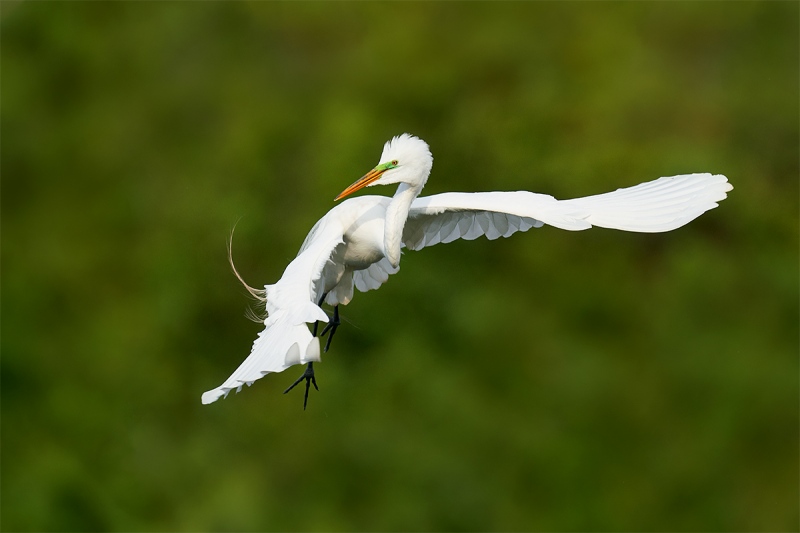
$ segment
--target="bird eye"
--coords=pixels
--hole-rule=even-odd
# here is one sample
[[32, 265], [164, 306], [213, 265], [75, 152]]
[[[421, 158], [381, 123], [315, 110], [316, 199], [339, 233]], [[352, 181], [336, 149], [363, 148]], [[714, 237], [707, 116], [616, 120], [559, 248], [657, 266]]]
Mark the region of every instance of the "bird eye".
[[398, 161], [396, 160], [392, 160], [391, 163], [393, 166], [397, 166], [398, 165]]

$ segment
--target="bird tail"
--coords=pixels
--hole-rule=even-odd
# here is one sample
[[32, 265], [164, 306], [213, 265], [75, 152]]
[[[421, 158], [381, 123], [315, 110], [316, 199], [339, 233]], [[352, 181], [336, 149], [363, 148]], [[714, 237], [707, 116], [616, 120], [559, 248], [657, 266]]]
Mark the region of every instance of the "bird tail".
[[278, 311], [265, 320], [265, 328], [254, 342], [250, 355], [244, 361], [222, 385], [206, 392], [202, 396], [202, 404], [208, 404], [226, 396], [233, 388], [239, 392], [244, 384], [251, 385], [256, 380], [269, 373], [280, 372], [292, 365], [320, 361], [320, 351], [319, 338], [312, 336], [305, 322], [297, 323], [289, 313]]

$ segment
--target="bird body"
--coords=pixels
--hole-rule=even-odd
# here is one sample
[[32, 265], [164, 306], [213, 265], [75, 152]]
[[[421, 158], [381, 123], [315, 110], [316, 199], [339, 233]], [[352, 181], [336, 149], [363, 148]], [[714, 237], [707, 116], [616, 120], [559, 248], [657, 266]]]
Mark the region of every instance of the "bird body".
[[[330, 224], [338, 224], [342, 235], [342, 239], [346, 246], [342, 247], [337, 256], [332, 258], [333, 263], [340, 263], [350, 270], [362, 270], [379, 261], [387, 256], [385, 233], [387, 210], [390, 202], [390, 198], [379, 196], [363, 196], [358, 198], [349, 199], [330, 211], [322, 220]], [[326, 292], [334, 287], [326, 286]]]
[[250, 355], [222, 385], [203, 394], [202, 401], [205, 405], [270, 373], [282, 371], [295, 364], [319, 362], [321, 353], [319, 339], [308, 328], [308, 323], [329, 322], [329, 317], [320, 307], [323, 301], [336, 309], [351, 302], [355, 288], [363, 292], [378, 288], [398, 271], [402, 247], [413, 250], [461, 239], [471, 240], [483, 235], [492, 240], [546, 224], [566, 230], [583, 230], [595, 226], [638, 232], [663, 232], [678, 228], [716, 206], [732, 188], [725, 176], [703, 173], [668, 177], [599, 195], [560, 201], [551, 196], [524, 191], [511, 192], [447, 193], [418, 198], [428, 178], [433, 159], [425, 142], [407, 133], [386, 142], [379, 164], [338, 196], [338, 200], [364, 187], [379, 184], [400, 184], [393, 198], [371, 195], [348, 199], [332, 208], [310, 231], [297, 256], [287, 267], [279, 281], [260, 290], [247, 287], [253, 295], [266, 304], [265, 328], [255, 341]]

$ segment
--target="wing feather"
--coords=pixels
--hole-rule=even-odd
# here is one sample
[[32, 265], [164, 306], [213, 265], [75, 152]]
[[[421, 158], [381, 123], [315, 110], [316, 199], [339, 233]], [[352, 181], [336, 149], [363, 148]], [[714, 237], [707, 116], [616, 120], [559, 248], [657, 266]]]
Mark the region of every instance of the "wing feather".
[[290, 263], [277, 283], [266, 286], [266, 304], [267, 316], [264, 321], [265, 327], [254, 342], [250, 354], [222, 385], [203, 394], [202, 401], [205, 405], [227, 396], [232, 389], [239, 391], [244, 384], [250, 385], [268, 373], [280, 372], [291, 366], [320, 360], [319, 339], [311, 334], [306, 324], [317, 321], [328, 322], [328, 316], [317, 304], [321, 295], [325, 267], [330, 264], [331, 256], [342, 242], [342, 231], [334, 224], [326, 223], [324, 217], [312, 230], [304, 243], [298, 256]]
[[[496, 231], [496, 236], [493, 238], [503, 237], [507, 237], [510, 226], [508, 219], [508, 215], [504, 215], [499, 213], [490, 213], [493, 225], [493, 227]], [[490, 236], [488, 237], [491, 239], [494, 237]]]
[[514, 233], [547, 224], [566, 230], [583, 230], [595, 226], [639, 232], [662, 232], [678, 228], [716, 206], [732, 188], [725, 176], [704, 173], [665, 177], [649, 182], [607, 193], [581, 198], [560, 201], [548, 195], [526, 192], [446, 193], [416, 199], [412, 205], [403, 235], [404, 246], [415, 251], [441, 242], [446, 243], [459, 239], [472, 240], [484, 235], [490, 239], [509, 236]]
[[[467, 240], [471, 240], [477, 237], [468, 237], [469, 233], [474, 223], [474, 217], [472, 212], [455, 212], [454, 215], [460, 217], [458, 225], [459, 234], [459, 238], [463, 238]], [[420, 231], [424, 232], [424, 224], [421, 225]], [[408, 220], [407, 225], [412, 221]]]
[[398, 272], [400, 267], [394, 268], [388, 260], [385, 258], [373, 264], [366, 269], [355, 271], [353, 273], [353, 278], [355, 283], [355, 287], [361, 292], [365, 292], [379, 288], [384, 283], [388, 280], [389, 276]]
[[458, 217], [453, 213], [443, 213], [442, 216], [443, 220], [445, 221], [442, 226], [441, 233], [444, 236], [440, 242], [447, 243], [459, 238], [458, 227]]
[[690, 174], [663, 178], [647, 183], [603, 194], [559, 202], [569, 209], [576, 209], [585, 213], [584, 219], [592, 225], [629, 231], [646, 232], [661, 232], [673, 230], [686, 224], [708, 210], [715, 208], [719, 202], [725, 199], [732, 187], [724, 175]]

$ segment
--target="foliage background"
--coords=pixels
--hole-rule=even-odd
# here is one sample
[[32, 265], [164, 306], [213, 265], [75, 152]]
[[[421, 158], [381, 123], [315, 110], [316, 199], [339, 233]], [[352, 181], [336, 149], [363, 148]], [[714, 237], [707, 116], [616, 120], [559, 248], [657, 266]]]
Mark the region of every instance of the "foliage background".
[[[2, 529], [7, 531], [384, 530], [798, 530], [798, 6], [797, 2], [497, 3], [204, 3], [3, 2], [2, 21]], [[259, 328], [242, 317], [248, 301], [226, 263], [226, 238], [238, 220], [234, 253], [241, 272], [254, 285], [274, 282], [335, 195], [375, 163], [384, 140], [406, 130], [430, 142], [436, 161], [427, 192], [530, 189], [563, 198], [598, 193], [662, 176], [695, 171], [726, 173], [736, 188], [720, 208], [672, 234], [641, 235], [602, 230], [570, 233], [548, 227], [501, 241], [460, 242], [406, 255], [401, 272], [378, 292], [357, 295], [318, 374], [321, 389], [302, 413], [301, 394], [280, 395], [301, 370], [269, 376], [238, 396], [202, 407], [200, 393], [221, 383], [246, 355]]]

